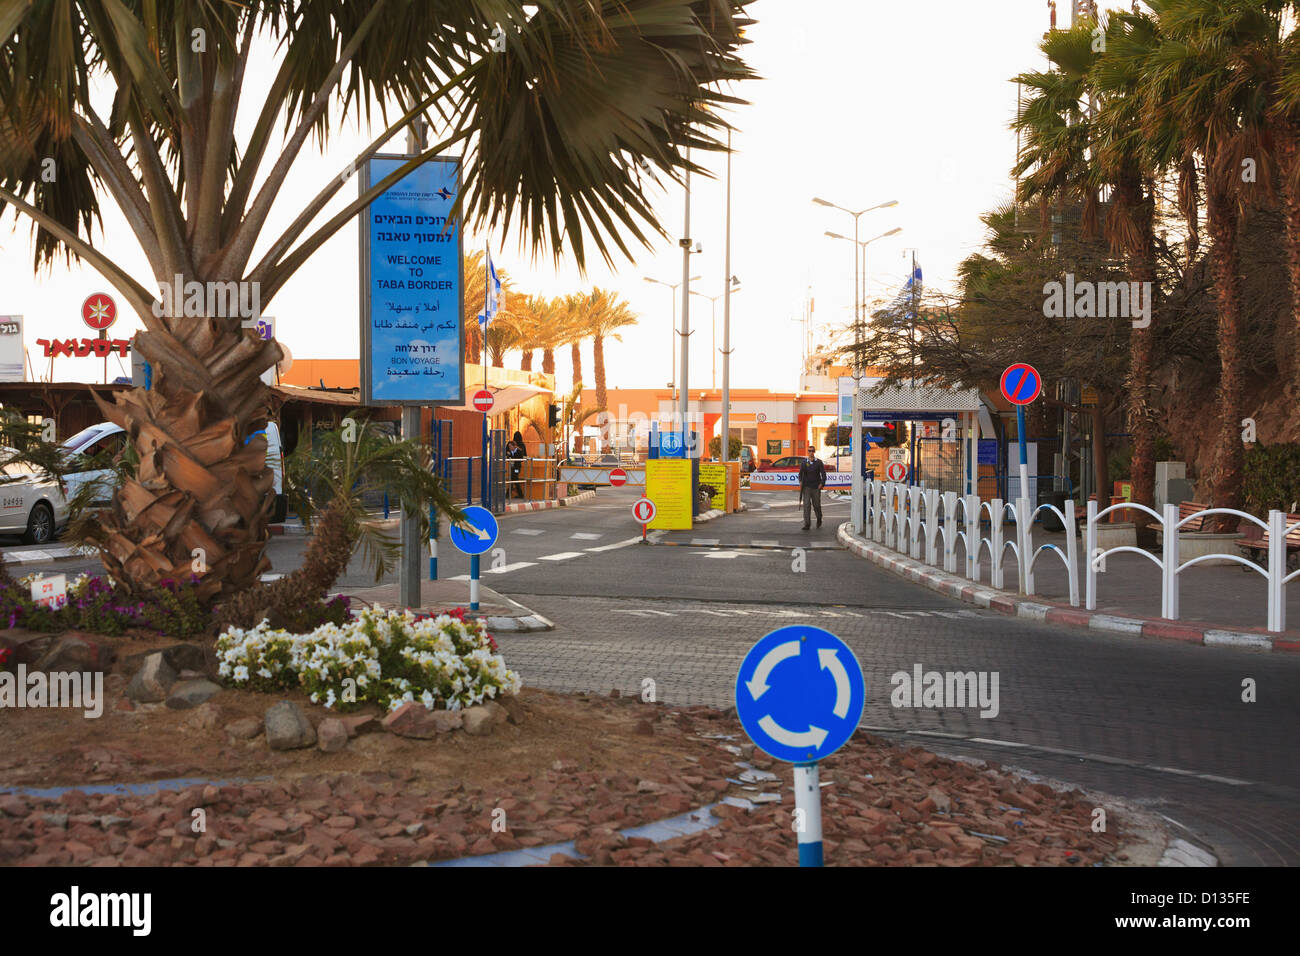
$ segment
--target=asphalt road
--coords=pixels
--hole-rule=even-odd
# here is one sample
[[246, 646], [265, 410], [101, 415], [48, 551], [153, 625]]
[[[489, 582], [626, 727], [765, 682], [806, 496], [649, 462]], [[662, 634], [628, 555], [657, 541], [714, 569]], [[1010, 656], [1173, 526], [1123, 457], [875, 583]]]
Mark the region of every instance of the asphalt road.
[[[1300, 864], [1300, 768], [1294, 730], [1300, 720], [1300, 656], [1188, 645], [1034, 623], [972, 608], [904, 580], [835, 547], [834, 530], [847, 516], [847, 503], [826, 502], [824, 527], [803, 532], [795, 492], [746, 493], [750, 511], [699, 525], [691, 532], [665, 532], [644, 546], [629, 508], [638, 491], [606, 489], [581, 506], [503, 517], [498, 551], [484, 557], [484, 582], [555, 621], [554, 632], [498, 636], [503, 652], [529, 685], [561, 690], [638, 693], [652, 679], [659, 701], [731, 705], [737, 669], [747, 648], [763, 634], [789, 623], [813, 623], [836, 633], [852, 647], [868, 680], [864, 727], [945, 753], [975, 756], [1143, 802], [1184, 826], [1226, 864]], [[900, 709], [891, 705], [891, 674], [924, 670], [997, 673], [999, 694], [997, 716], [981, 717], [977, 708]], [[275, 539], [268, 550], [278, 571], [295, 567], [306, 539], [288, 536]], [[443, 541], [440, 578], [466, 575], [469, 562]], [[374, 578], [355, 560], [343, 584], [366, 584]], [[89, 560], [50, 566], [54, 570], [94, 569]], [[1243, 681], [1254, 681], [1256, 702], [1243, 703]]]

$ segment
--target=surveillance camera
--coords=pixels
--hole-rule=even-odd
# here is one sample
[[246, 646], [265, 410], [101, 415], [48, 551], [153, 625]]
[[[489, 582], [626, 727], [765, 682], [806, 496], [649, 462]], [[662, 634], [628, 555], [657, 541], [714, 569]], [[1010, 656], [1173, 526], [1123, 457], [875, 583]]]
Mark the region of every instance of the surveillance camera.
[[702, 242], [697, 241], [695, 245], [695, 251], [697, 254], [703, 252], [703, 247]]

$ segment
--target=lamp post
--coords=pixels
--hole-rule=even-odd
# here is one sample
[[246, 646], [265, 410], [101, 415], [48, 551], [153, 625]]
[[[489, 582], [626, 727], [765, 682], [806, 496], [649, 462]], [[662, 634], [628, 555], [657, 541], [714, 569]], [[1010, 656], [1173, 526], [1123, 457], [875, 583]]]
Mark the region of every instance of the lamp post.
[[731, 129], [728, 128], [727, 138], [724, 261], [724, 312], [723, 359], [722, 412], [721, 426], [722, 438], [720, 443], [721, 461], [725, 466], [729, 459], [729, 404], [730, 316], [730, 294], [733, 284], [738, 284], [739, 281], [731, 272]]
[[716, 325], [716, 305], [718, 300], [724, 298], [728, 291], [733, 293], [740, 291], [738, 278], [732, 275], [729, 289], [715, 296], [709, 296], [693, 290], [689, 293], [710, 301], [711, 305], [711, 329], [713, 356], [713, 360], [711, 364], [711, 389], [716, 389], [716, 356], [717, 352]]
[[[676, 396], [676, 334], [677, 290], [683, 283], [670, 283], [647, 276], [643, 277], [646, 282], [671, 288], [672, 296], [671, 330], [670, 357], [670, 387], [674, 401]], [[692, 281], [701, 278], [697, 275], [692, 277]]]
[[857, 211], [851, 210], [815, 196], [813, 203], [842, 211], [853, 217], [854, 225], [853, 241], [854, 245], [854, 357], [853, 364], [854, 398], [851, 404], [852, 428], [851, 448], [852, 472], [851, 476], [852, 498], [851, 526], [855, 533], [862, 533], [863, 520], [862, 509], [863, 496], [862, 489], [863, 454], [861, 417], [856, 410], [856, 395], [861, 379], [861, 328], [859, 282], [858, 227], [860, 217], [866, 213], [878, 209], [896, 206], [898, 200], [892, 200]]
[[[860, 299], [863, 307], [865, 307], [867, 279], [867, 247], [872, 243], [880, 239], [898, 234], [903, 230], [900, 226], [867, 240], [857, 241], [861, 254], [861, 282]], [[851, 238], [832, 231], [826, 230], [825, 235], [831, 238], [845, 241], [854, 242]], [[859, 308], [855, 302], [855, 316]]]

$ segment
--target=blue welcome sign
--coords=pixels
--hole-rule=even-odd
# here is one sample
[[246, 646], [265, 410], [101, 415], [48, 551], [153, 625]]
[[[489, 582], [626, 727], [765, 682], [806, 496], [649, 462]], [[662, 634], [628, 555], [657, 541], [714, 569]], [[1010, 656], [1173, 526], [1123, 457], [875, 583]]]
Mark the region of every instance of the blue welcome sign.
[[[387, 189], [360, 213], [361, 333], [361, 403], [377, 405], [459, 405], [464, 403], [462, 301], [462, 232], [460, 223], [451, 219], [450, 212], [460, 189], [460, 159], [436, 158], [423, 163]], [[410, 157], [382, 155], [370, 159], [362, 171], [360, 187], [363, 192], [407, 163]]]

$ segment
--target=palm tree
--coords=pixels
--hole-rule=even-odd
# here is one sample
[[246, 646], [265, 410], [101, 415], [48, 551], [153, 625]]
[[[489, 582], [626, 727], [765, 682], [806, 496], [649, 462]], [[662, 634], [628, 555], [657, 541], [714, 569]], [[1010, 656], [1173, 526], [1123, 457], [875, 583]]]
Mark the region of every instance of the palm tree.
[[555, 373], [555, 350], [566, 342], [567, 330], [565, 324], [566, 305], [562, 297], [554, 297], [548, 301], [539, 323], [531, 328], [531, 341], [537, 349], [542, 350], [542, 372], [552, 375]]
[[[1024, 138], [1013, 172], [1017, 179], [1017, 203], [1037, 202], [1040, 213], [1040, 241], [1059, 241], [1066, 208], [1079, 208], [1080, 229], [1085, 237], [1096, 233], [1099, 198], [1097, 184], [1090, 168], [1090, 147], [1094, 134], [1092, 120], [1088, 107], [1089, 86], [1088, 77], [1098, 55], [1092, 50], [1092, 21], [1084, 19], [1071, 30], [1054, 31], [1046, 36], [1041, 46], [1052, 65], [1051, 70], [1021, 74], [1014, 78], [1029, 94], [1019, 107], [1012, 126]], [[1093, 432], [1098, 438], [1093, 452], [1096, 487], [1106, 488], [1108, 473], [1104, 442], [1103, 406], [1099, 403], [1094, 409]], [[1051, 210], [1055, 207], [1060, 225], [1053, 226]]]
[[562, 298], [561, 322], [563, 327], [561, 344], [569, 344], [571, 351], [572, 381], [574, 400], [580, 402], [583, 383], [582, 368], [581, 343], [589, 336], [591, 315], [588, 295], [576, 293]]
[[217, 626], [253, 626], [269, 615], [274, 623], [292, 618], [296, 612], [325, 598], [359, 547], [378, 582], [392, 569], [400, 552], [400, 542], [369, 517], [366, 500], [383, 493], [391, 496], [405, 513], [415, 515], [422, 539], [428, 532], [428, 504], [432, 504], [454, 522], [463, 522], [464, 514], [431, 470], [428, 449], [417, 441], [395, 439], [371, 422], [345, 421], [340, 428], [310, 434], [303, 431], [294, 452], [285, 461], [285, 488], [295, 510], [314, 528], [300, 567], [279, 580], [246, 589], [219, 608]]
[[[1105, 229], [1113, 250], [1123, 253], [1134, 288], [1157, 289], [1154, 225], [1154, 189], [1156, 176], [1161, 174], [1151, 156], [1150, 143], [1143, 134], [1139, 95], [1144, 76], [1159, 41], [1158, 25], [1153, 17], [1139, 13], [1112, 12], [1106, 31], [1106, 55], [1097, 58], [1090, 73], [1091, 88], [1098, 94], [1099, 105], [1093, 125], [1094, 142], [1092, 170], [1097, 188], [1110, 188], [1112, 201]], [[1152, 303], [1152, 313], [1146, 327], [1133, 326], [1129, 331], [1130, 363], [1127, 387], [1129, 429], [1133, 440], [1131, 467], [1134, 501], [1154, 508], [1156, 428], [1151, 399], [1153, 390], [1153, 348], [1160, 310]], [[1140, 511], [1134, 517], [1139, 525], [1146, 524]]]
[[[141, 589], [190, 570], [195, 548], [207, 553], [201, 597], [217, 601], [253, 584], [264, 569], [272, 480], [262, 441], [242, 441], [268, 413], [269, 392], [259, 378], [284, 355], [276, 342], [257, 339], [236, 317], [156, 315], [150, 285], [193, 281], [256, 288], [265, 307], [305, 261], [361, 209], [420, 164], [452, 148], [466, 153], [458, 211], [467, 226], [509, 228], [514, 214], [534, 253], [571, 254], [581, 267], [592, 247], [606, 259], [665, 234], [641, 186], [644, 162], [677, 179], [690, 149], [720, 151], [721, 108], [739, 101], [721, 86], [752, 75], [742, 58], [745, 0], [638, 4], [617, 0], [376, 0], [368, 4], [271, 0], [255, 3], [156, 4], [98, 0], [0, 0], [0, 201], [36, 223], [37, 267], [61, 254], [87, 261], [111, 283], [145, 324], [135, 347], [154, 367], [153, 390], [122, 393], [103, 413], [126, 429], [141, 458], [139, 474], [121, 487], [104, 519], [103, 561], [115, 579]], [[385, 120], [381, 133], [312, 199], [273, 242], [258, 243], [274, 204], [309, 138], [323, 150], [329, 132], [378, 101]], [[432, 111], [443, 121], [444, 137], [362, 193], [312, 232], [308, 231], [356, 170], [401, 130]], [[150, 265], [151, 281], [142, 283], [90, 240], [101, 209], [99, 189], [116, 202]], [[277, 73], [259, 104], [244, 79], [253, 44], [277, 43]], [[256, 119], [247, 142], [236, 142], [239, 106], [252, 106]], [[389, 126], [385, 102], [413, 104]], [[47, 158], [56, 160], [57, 188], [49, 188]], [[112, 112], [97, 111], [109, 90]]]
[[[1140, 107], [1146, 137], [1154, 143], [1156, 160], [1164, 165], [1179, 162], [1194, 151], [1203, 159], [1207, 217], [1211, 243], [1209, 252], [1217, 317], [1217, 338], [1220, 373], [1217, 407], [1219, 414], [1210, 500], [1214, 507], [1240, 508], [1244, 453], [1240, 434], [1244, 387], [1242, 282], [1239, 249], [1242, 198], [1241, 155], [1256, 138], [1265, 105], [1253, 83], [1242, 83], [1240, 74], [1251, 69], [1243, 57], [1270, 28], [1261, 0], [1156, 0], [1149, 4], [1157, 15], [1163, 39], [1144, 72]], [[1214, 523], [1222, 529], [1234, 528], [1237, 521], [1220, 515]]]
[[592, 314], [591, 328], [597, 410], [607, 410], [606, 374], [604, 356], [604, 342], [608, 337], [621, 341], [619, 330], [638, 323], [638, 319], [627, 302], [612, 292], [596, 288], [592, 292], [590, 310]]
[[540, 331], [553, 321], [552, 307], [553, 301], [544, 297], [531, 295], [514, 297], [510, 309], [513, 324], [514, 336], [510, 347], [521, 349], [521, 370], [531, 371], [536, 350], [540, 347]]

